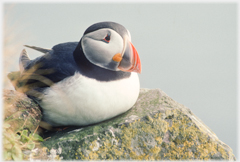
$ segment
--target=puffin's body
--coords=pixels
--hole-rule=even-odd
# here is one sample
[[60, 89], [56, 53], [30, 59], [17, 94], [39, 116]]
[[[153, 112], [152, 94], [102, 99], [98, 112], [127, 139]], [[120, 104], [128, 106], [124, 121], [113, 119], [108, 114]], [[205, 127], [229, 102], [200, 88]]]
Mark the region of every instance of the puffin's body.
[[112, 22], [101, 22], [93, 25], [88, 28], [79, 42], [71, 42], [59, 44], [50, 49], [46, 49], [30, 46], [26, 46], [44, 52], [46, 54], [33, 60], [29, 60], [25, 50], [22, 51], [20, 58], [20, 66], [21, 76], [19, 80], [25, 84], [19, 90], [25, 93], [36, 101], [41, 106], [43, 113], [43, 121], [45, 121], [53, 126], [64, 126], [71, 125], [80, 126], [92, 124], [106, 120], [118, 115], [130, 109], [134, 104], [138, 98], [140, 86], [137, 73], [141, 73], [141, 63], [137, 51], [131, 43], [129, 32], [122, 25]]

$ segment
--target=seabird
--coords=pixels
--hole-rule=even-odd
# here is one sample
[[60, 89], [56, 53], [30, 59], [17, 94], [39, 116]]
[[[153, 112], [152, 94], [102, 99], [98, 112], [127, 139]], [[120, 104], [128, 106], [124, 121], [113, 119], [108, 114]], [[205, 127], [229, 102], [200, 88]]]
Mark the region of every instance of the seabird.
[[17, 86], [15, 86], [16, 90], [23, 92], [38, 103], [42, 109], [44, 121], [55, 127], [64, 126], [83, 126], [100, 122], [109, 119], [125, 112], [133, 106], [138, 98], [140, 86], [138, 75], [137, 73], [141, 73], [141, 62], [137, 51], [131, 42], [130, 32], [123, 26], [114, 22], [99, 22], [87, 28], [79, 42], [70, 42], [58, 44], [49, 49], [25, 45], [29, 47], [45, 54], [33, 60], [30, 60], [25, 49], [21, 53], [19, 61], [20, 71], [20, 75]]

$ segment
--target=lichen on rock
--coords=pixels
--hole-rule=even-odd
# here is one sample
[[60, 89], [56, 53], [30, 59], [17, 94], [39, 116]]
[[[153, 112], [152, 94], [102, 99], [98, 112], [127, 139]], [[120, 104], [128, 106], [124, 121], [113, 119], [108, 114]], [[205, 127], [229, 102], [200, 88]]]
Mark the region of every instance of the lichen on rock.
[[159, 89], [149, 90], [151, 89], [141, 89], [139, 97], [135, 105], [127, 112], [109, 120], [98, 124], [80, 128], [69, 131], [69, 130], [54, 134], [42, 144], [50, 149], [59, 149], [63, 150], [58, 155], [65, 160], [152, 160], [232, 160], [236, 160], [232, 152], [231, 148], [218, 139], [214, 132], [213, 132], [197, 117], [185, 106], [176, 102]]

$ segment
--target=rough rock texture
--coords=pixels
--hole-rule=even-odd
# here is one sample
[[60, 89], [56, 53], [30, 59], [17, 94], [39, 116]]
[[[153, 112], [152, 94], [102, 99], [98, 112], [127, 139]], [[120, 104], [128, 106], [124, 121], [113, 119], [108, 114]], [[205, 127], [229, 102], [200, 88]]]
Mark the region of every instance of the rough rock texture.
[[176, 102], [159, 89], [152, 90], [146, 89], [141, 89], [140, 95], [137, 102], [131, 110], [119, 116], [107, 121], [95, 125], [71, 130], [72, 131], [67, 130], [53, 134], [52, 133], [51, 138], [42, 143], [43, 145], [54, 151], [66, 160], [74, 159], [79, 160], [118, 160], [187, 160], [209, 160], [213, 159], [218, 160], [236, 160], [231, 148], [218, 139], [216, 135], [197, 117], [185, 106]]
[[47, 148], [41, 146], [40, 141], [42, 141], [41, 137], [37, 136], [37, 129], [40, 123], [41, 119], [41, 113], [40, 108], [34, 101], [29, 98], [24, 94], [11, 90], [4, 90], [2, 98], [3, 102], [4, 114], [2, 138], [3, 148], [3, 158], [2, 160], [6, 161], [13, 160], [17, 161], [28, 160], [32, 161], [35, 160], [56, 160], [60, 159], [58, 155], [55, 154], [54, 150], [47, 150]]
[[8, 121], [8, 122], [11, 126], [12, 131], [13, 130], [24, 129], [28, 129], [29, 131], [34, 132], [38, 126], [41, 120], [42, 115], [41, 114], [40, 107], [32, 100], [26, 96], [26, 95], [13, 90], [5, 90], [3, 91], [4, 111], [4, 121]]

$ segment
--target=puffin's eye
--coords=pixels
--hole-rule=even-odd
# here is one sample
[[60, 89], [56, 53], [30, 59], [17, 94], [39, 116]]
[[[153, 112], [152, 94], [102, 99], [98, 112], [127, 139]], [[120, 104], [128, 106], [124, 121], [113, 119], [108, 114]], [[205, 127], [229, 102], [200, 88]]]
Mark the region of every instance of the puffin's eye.
[[108, 44], [110, 41], [110, 35], [108, 33], [105, 38], [103, 40], [107, 42]]

